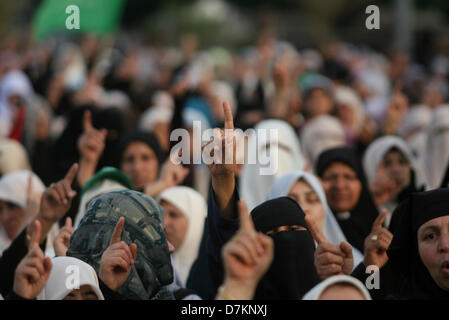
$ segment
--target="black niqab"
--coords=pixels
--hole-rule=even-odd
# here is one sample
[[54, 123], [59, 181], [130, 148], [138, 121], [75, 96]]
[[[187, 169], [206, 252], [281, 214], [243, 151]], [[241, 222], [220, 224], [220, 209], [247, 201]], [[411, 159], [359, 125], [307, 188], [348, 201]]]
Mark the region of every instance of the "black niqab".
[[[267, 272], [261, 280], [256, 290], [254, 299], [301, 299], [305, 293], [315, 286], [320, 281], [314, 265], [314, 260], [315, 244], [313, 238], [308, 230], [300, 231], [292, 231], [280, 231], [271, 235], [274, 241], [274, 258], [270, 267]], [[279, 198], [267, 201], [258, 206], [251, 212], [256, 230], [265, 233], [268, 231], [281, 226], [298, 225], [308, 229], [308, 227], [304, 219], [305, 215], [303, 211], [296, 202], [289, 198], [285, 197]]]

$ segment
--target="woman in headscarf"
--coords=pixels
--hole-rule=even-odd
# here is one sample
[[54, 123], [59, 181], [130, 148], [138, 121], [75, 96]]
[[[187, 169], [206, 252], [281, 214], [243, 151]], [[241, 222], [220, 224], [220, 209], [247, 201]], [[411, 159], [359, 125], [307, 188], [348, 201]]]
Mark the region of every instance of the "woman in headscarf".
[[[340, 227], [334, 215], [328, 205], [324, 191], [318, 179], [312, 174], [302, 171], [292, 171], [280, 177], [274, 182], [269, 191], [267, 196], [267, 200], [273, 199], [286, 196], [291, 198], [297, 202], [306, 215], [310, 215], [326, 237], [331, 242], [338, 245], [342, 242], [346, 242], [347, 240]], [[353, 248], [353, 254], [355, 266], [363, 261], [363, 254], [355, 248]]]
[[331, 210], [335, 215], [342, 230], [347, 239], [354, 247], [363, 252], [365, 239], [370, 233], [372, 225], [378, 215], [378, 211], [370, 193], [363, 169], [359, 159], [353, 149], [346, 147], [337, 147], [325, 151], [319, 156], [315, 170], [316, 174], [321, 178], [322, 184], [326, 194], [327, 201]]
[[[102, 292], [120, 299], [152, 300], [156, 299], [173, 299], [172, 293], [165, 287], [173, 281], [173, 272], [170, 260], [170, 254], [163, 228], [163, 210], [154, 199], [139, 192], [127, 190], [121, 190], [108, 193], [96, 198], [89, 204], [87, 212], [76, 231], [72, 235], [67, 255], [80, 259], [91, 265], [100, 276]], [[110, 249], [110, 245], [120, 243], [125, 241], [126, 248], [133, 246], [135, 254], [130, 272], [121, 284], [116, 288], [111, 287], [102, 276], [101, 268], [102, 256]], [[118, 220], [122, 220], [122, 231], [117, 236], [116, 227]]]
[[120, 168], [132, 181], [136, 190], [142, 190], [148, 185], [156, 181], [165, 156], [155, 135], [152, 133], [139, 130], [135, 130], [126, 134], [121, 140], [118, 152], [119, 158]]
[[[262, 203], [271, 185], [277, 178], [283, 174], [293, 170], [302, 170], [306, 167], [306, 162], [301, 152], [299, 140], [292, 127], [286, 122], [279, 120], [265, 120], [256, 125], [255, 129], [255, 133], [248, 137], [248, 147], [247, 151], [248, 159], [245, 163], [241, 175], [240, 186], [239, 190], [242, 197], [245, 201], [249, 210]], [[263, 174], [261, 170], [274, 166], [275, 172], [273, 173]], [[277, 147], [277, 159], [272, 159], [273, 150], [269, 149]], [[263, 165], [261, 154], [267, 159], [269, 163]], [[273, 135], [272, 130], [277, 134], [277, 141]], [[250, 159], [257, 160], [251, 162]], [[257, 159], [253, 158], [257, 156]]]
[[318, 157], [322, 151], [333, 147], [344, 146], [346, 141], [344, 128], [338, 118], [328, 115], [320, 115], [307, 122], [300, 133], [302, 149], [307, 160], [311, 167], [315, 167], [314, 166]]
[[133, 189], [132, 181], [121, 171], [112, 167], [104, 167], [90, 179], [85, 184], [81, 192], [80, 203], [74, 223], [74, 228], [77, 228], [81, 220], [84, 216], [87, 210], [90, 201], [99, 196], [108, 192], [120, 190]]
[[449, 194], [449, 189], [437, 189], [424, 192], [414, 193], [397, 207], [394, 213], [391, 227], [394, 237], [388, 251], [389, 262], [393, 271], [399, 278], [399, 282], [393, 296], [400, 299], [426, 299], [449, 300], [449, 204], [448, 200]]
[[362, 130], [365, 119], [365, 112], [362, 100], [352, 88], [345, 86], [339, 86], [334, 91], [334, 100], [335, 100], [337, 116], [341, 121], [345, 130], [346, 144], [349, 146], [355, 147], [359, 136]]
[[4, 137], [8, 137], [14, 140], [21, 142], [24, 128], [25, 127], [26, 111], [25, 107], [34, 94], [31, 83], [26, 75], [21, 71], [17, 70], [13, 70], [4, 75], [0, 84], [0, 136]]
[[428, 130], [425, 157], [425, 162], [428, 180], [429, 184], [427, 190], [440, 187], [445, 172], [446, 166], [449, 160], [449, 106], [441, 106], [433, 112], [432, 119]]
[[[314, 257], [315, 245], [304, 218], [305, 214], [295, 201], [286, 197], [266, 201], [252, 210], [251, 215], [254, 222], [255, 229], [272, 237], [274, 242], [274, 259], [268, 270], [259, 282], [254, 296], [254, 300], [277, 299], [300, 299], [309, 290], [320, 281], [313, 262]], [[208, 212], [209, 229], [212, 230], [209, 239], [209, 260], [212, 272], [211, 276], [217, 288], [223, 278], [220, 252], [222, 247], [238, 229], [238, 220], [233, 221], [223, 218], [214, 200], [209, 202]], [[219, 225], [228, 226], [220, 230]]]
[[207, 207], [206, 202], [202, 196], [195, 190], [184, 186], [179, 186], [166, 189], [157, 198], [161, 206], [164, 210], [164, 224], [167, 240], [176, 248], [172, 255], [174, 268], [178, 273], [182, 284], [186, 284], [192, 266], [199, 253], [199, 248], [203, 233], [205, 220], [207, 213]]
[[[39, 178], [33, 172], [24, 170], [18, 170], [5, 175], [0, 180], [0, 255], [12, 242], [20, 233], [34, 218], [37, 214], [39, 208], [30, 208], [31, 201], [39, 207], [40, 199], [45, 189], [45, 187]], [[29, 183], [32, 184], [30, 189]], [[31, 191], [31, 194], [27, 194]]]
[[[94, 269], [86, 263], [76, 258], [63, 256], [65, 257], [56, 257], [51, 260], [52, 266], [50, 274], [44, 289], [39, 294], [37, 297], [38, 300], [105, 300], [100, 289], [97, 275]], [[66, 284], [71, 282], [69, 277], [75, 277], [75, 275], [79, 276], [76, 281], [79, 288], [71, 288]]]
[[386, 221], [388, 227], [392, 212], [399, 202], [407, 197], [412, 192], [424, 190], [425, 182], [425, 178], [419, 165], [415, 160], [408, 146], [401, 138], [394, 136], [383, 136], [374, 141], [368, 148], [365, 153], [363, 159], [363, 164], [369, 185], [379, 211], [385, 208], [388, 212]]
[[344, 275], [338, 275], [329, 278], [321, 282], [309, 291], [301, 300], [372, 300], [370, 295], [368, 291], [362, 282], [355, 278], [350, 276]]

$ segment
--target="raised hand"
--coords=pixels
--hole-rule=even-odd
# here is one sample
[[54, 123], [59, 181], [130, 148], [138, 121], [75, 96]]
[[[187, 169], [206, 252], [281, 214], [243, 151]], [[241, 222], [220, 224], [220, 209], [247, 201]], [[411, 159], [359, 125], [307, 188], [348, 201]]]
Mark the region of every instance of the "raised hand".
[[60, 231], [54, 240], [53, 245], [56, 257], [57, 256], [65, 256], [69, 245], [71, 236], [74, 232], [75, 231], [73, 227], [72, 226], [72, 221], [70, 217], [67, 217], [66, 220], [65, 225]]
[[105, 145], [105, 141], [107, 134], [107, 130], [103, 129], [99, 130], [94, 128], [92, 124], [91, 116], [91, 112], [88, 110], [86, 110], [83, 115], [83, 133], [78, 140], [78, 149], [81, 155], [84, 160], [89, 161], [97, 162], [101, 156], [104, 150]]
[[162, 167], [160, 176], [160, 180], [162, 181], [166, 188], [176, 186], [182, 183], [189, 173], [189, 169], [182, 166], [182, 164], [177, 164], [173, 163], [169, 158]]
[[224, 287], [227, 295], [240, 299], [251, 299], [259, 281], [268, 269], [273, 259], [274, 253], [274, 247], [273, 240], [268, 236], [256, 231], [251, 217], [245, 204], [241, 200], [238, 204], [239, 210], [240, 228], [236, 234], [223, 248], [222, 253], [225, 269], [225, 274]]
[[218, 128], [214, 128], [214, 135], [213, 140], [209, 142], [202, 147], [203, 153], [209, 160], [207, 164], [212, 176], [213, 177], [232, 176], [233, 179], [236, 168], [236, 140], [234, 134], [234, 125], [231, 107], [228, 102], [224, 101], [223, 104], [224, 119], [225, 119], [224, 131]]
[[72, 199], [77, 195], [76, 191], [72, 190], [71, 186], [76, 175], [78, 168], [78, 164], [74, 163], [69, 170], [64, 178], [56, 183], [52, 184], [49, 188], [46, 189], [42, 197], [40, 211], [38, 217], [49, 222], [53, 223], [61, 219], [69, 209], [71, 205]]
[[125, 222], [124, 217], [121, 217], [117, 223], [112, 235], [109, 246], [103, 254], [101, 258], [99, 277], [111, 290], [115, 291], [122, 286], [129, 276], [133, 265], [137, 257], [137, 245], [132, 243], [129, 247], [124, 241], [121, 241], [121, 237]]
[[382, 225], [385, 218], [387, 214], [387, 210], [383, 210], [381, 214], [377, 217], [373, 224], [371, 232], [365, 239], [364, 248], [364, 266], [375, 265], [380, 268], [381, 268], [387, 263], [388, 259], [387, 250], [393, 238], [393, 234], [386, 229]]
[[52, 266], [50, 258], [44, 256], [44, 254], [39, 246], [39, 240], [41, 237], [41, 227], [40, 223], [37, 219], [34, 223], [34, 226], [29, 245], [28, 253], [16, 268], [14, 281], [13, 290], [17, 295], [27, 299], [34, 299], [44, 288], [50, 274]]
[[317, 226], [315, 222], [309, 216], [305, 216], [305, 220], [313, 237], [317, 244], [317, 247], [314, 256], [314, 263], [318, 274], [323, 281], [331, 276], [344, 274], [349, 275], [353, 268], [354, 262], [351, 245], [346, 242], [341, 242], [338, 246], [327, 239], [323, 233]]

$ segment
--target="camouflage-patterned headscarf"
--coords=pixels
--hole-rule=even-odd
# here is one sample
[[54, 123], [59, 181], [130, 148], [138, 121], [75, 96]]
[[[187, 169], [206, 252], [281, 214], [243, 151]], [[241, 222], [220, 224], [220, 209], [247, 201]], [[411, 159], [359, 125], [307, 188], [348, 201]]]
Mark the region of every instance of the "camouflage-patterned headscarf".
[[108, 248], [113, 231], [121, 216], [125, 217], [125, 223], [122, 234], [122, 240], [129, 245], [137, 243], [137, 257], [129, 277], [118, 290], [119, 294], [127, 299], [137, 300], [142, 299], [173, 299], [173, 295], [165, 287], [173, 281], [173, 272], [170, 259], [170, 255], [163, 227], [163, 210], [154, 199], [140, 192], [128, 190], [121, 190], [107, 193], [91, 201], [88, 207], [87, 212], [81, 221], [79, 226], [71, 237], [67, 255], [80, 259], [91, 265], [99, 275], [101, 255]]

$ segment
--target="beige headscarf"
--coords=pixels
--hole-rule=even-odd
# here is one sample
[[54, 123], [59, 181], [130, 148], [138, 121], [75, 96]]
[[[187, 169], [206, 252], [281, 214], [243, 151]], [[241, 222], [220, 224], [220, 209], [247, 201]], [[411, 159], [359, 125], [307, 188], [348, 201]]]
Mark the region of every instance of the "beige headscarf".
[[14, 171], [19, 170], [29, 170], [31, 169], [28, 158], [28, 154], [22, 144], [14, 140], [5, 138], [0, 138], [0, 177]]
[[[29, 177], [32, 176], [32, 196], [39, 203], [45, 189], [44, 185], [37, 175], [30, 171], [24, 170], [18, 170], [5, 175], [0, 180], [0, 200], [10, 202], [24, 209], [25, 211], [25, 215], [20, 228], [20, 232], [34, 219], [37, 212], [32, 213], [26, 210], [27, 204], [27, 194]], [[13, 239], [9, 239], [4, 228], [0, 225], [0, 254], [9, 247]]]
[[305, 156], [313, 168], [315, 167], [315, 163], [322, 151], [333, 147], [344, 146], [345, 144], [345, 134], [343, 126], [338, 118], [328, 115], [322, 115], [314, 118], [307, 123], [302, 130], [300, 136], [302, 149]]

